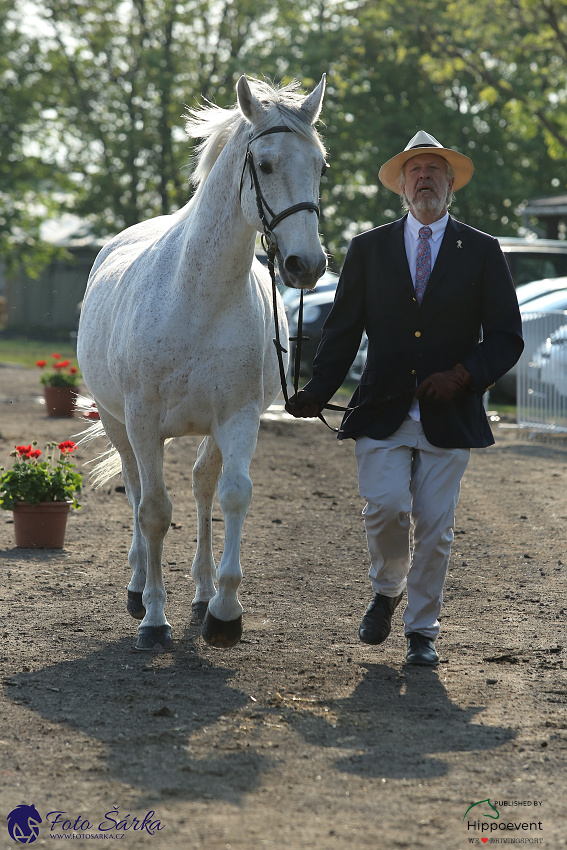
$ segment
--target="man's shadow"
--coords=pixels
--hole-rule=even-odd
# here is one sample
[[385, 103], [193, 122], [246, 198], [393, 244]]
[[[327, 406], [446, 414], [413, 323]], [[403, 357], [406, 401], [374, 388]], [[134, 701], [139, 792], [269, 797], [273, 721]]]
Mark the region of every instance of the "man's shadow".
[[453, 704], [434, 669], [405, 666], [403, 673], [382, 664], [365, 664], [366, 674], [349, 697], [329, 703], [334, 723], [323, 716], [305, 712], [294, 725], [307, 741], [345, 751], [334, 763], [340, 771], [376, 778], [431, 778], [448, 774], [449, 767], [440, 756], [444, 753], [466, 752], [492, 749], [501, 746], [516, 735], [512, 728], [480, 725], [471, 722], [484, 709], [480, 706], [463, 709]]

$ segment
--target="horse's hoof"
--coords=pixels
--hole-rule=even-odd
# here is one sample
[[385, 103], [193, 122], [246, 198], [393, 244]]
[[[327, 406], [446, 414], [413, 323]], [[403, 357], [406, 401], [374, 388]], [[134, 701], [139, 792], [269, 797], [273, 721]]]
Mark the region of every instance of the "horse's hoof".
[[135, 648], [141, 650], [167, 651], [173, 649], [173, 642], [171, 628], [168, 624], [157, 627], [146, 626], [138, 628], [138, 639]]
[[238, 643], [242, 635], [242, 616], [230, 621], [224, 621], [217, 619], [208, 609], [201, 628], [201, 634], [206, 643], [213, 647], [224, 648], [232, 647]]
[[200, 602], [192, 603], [192, 608], [191, 623], [197, 625], [201, 625], [207, 612], [208, 605], [208, 601], [202, 601]]
[[135, 592], [128, 590], [127, 611], [134, 619], [142, 620], [146, 614], [146, 610], [142, 602], [142, 592]]

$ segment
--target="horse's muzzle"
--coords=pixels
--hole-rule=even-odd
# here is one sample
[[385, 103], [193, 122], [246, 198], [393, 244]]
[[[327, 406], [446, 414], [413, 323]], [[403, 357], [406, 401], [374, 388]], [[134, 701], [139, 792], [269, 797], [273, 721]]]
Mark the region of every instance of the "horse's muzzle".
[[282, 263], [280, 255], [278, 258], [278, 264], [282, 281], [288, 287], [299, 289], [313, 289], [319, 279], [324, 273], [327, 266], [326, 258], [323, 254], [320, 258], [310, 258], [305, 256], [293, 255], [288, 255]]

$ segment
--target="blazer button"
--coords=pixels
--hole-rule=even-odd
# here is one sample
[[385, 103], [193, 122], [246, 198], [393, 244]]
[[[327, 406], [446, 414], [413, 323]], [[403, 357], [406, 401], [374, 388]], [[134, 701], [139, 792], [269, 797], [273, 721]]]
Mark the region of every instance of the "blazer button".
[[421, 333], [420, 331], [416, 331], [415, 333], [415, 337], [419, 338], [420, 336], [421, 338]]

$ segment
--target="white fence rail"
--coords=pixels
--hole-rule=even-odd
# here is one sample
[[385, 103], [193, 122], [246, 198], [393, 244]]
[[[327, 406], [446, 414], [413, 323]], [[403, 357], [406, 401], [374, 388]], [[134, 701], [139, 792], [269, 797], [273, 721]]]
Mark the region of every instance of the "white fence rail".
[[557, 432], [567, 432], [567, 311], [547, 313], [526, 313], [522, 316], [525, 345], [524, 351], [517, 365], [517, 419], [518, 425], [540, 431]]

